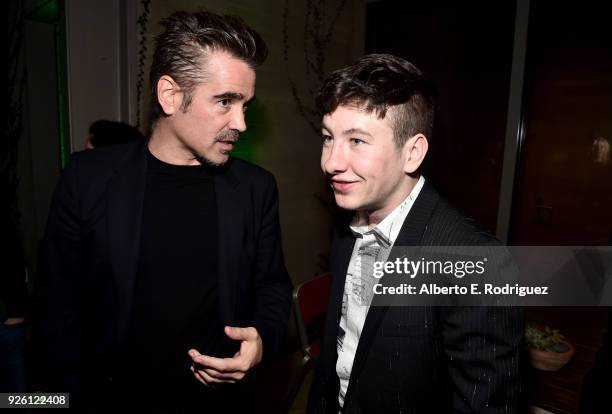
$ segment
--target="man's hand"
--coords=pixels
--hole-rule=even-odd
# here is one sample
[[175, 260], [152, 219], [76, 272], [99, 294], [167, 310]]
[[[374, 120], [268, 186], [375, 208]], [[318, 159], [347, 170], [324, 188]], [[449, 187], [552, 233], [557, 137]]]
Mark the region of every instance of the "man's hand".
[[25, 321], [25, 317], [8, 317], [4, 322], [5, 325], [15, 325], [23, 323]]
[[247, 372], [261, 361], [263, 354], [263, 343], [256, 329], [252, 327], [242, 328], [225, 326], [225, 334], [231, 339], [241, 341], [240, 350], [231, 358], [217, 358], [200, 354], [197, 350], [192, 349], [188, 352], [193, 362], [191, 369], [197, 380], [208, 386], [224, 383], [234, 383], [243, 379]]

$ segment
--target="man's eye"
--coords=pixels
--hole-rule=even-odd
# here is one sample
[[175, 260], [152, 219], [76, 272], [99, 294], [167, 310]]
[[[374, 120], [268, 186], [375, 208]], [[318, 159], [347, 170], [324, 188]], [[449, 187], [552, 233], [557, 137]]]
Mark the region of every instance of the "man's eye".
[[322, 139], [324, 144], [332, 142], [333, 138], [331, 136], [327, 135], [322, 135]]
[[231, 102], [231, 100], [229, 99], [223, 99], [219, 101], [219, 103], [222, 107], [226, 107], [230, 106]]
[[352, 138], [350, 139], [351, 143], [352, 143], [356, 145], [359, 145], [364, 143], [364, 141], [358, 138]]

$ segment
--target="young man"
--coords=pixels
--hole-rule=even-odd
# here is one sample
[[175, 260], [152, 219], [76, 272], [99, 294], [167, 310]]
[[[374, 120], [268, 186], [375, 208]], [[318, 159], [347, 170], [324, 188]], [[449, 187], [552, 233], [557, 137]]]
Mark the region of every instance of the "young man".
[[150, 139], [75, 154], [61, 176], [50, 212], [42, 257], [43, 271], [37, 284], [35, 329], [43, 378], [42, 390], [72, 393], [70, 405], [112, 411], [123, 405], [149, 410], [227, 412], [251, 410], [247, 372], [276, 351], [285, 335], [292, 289], [282, 256], [276, 182], [268, 171], [229, 156], [241, 132], [246, 130], [244, 113], [255, 92], [255, 68], [263, 62], [268, 50], [259, 35], [237, 18], [203, 12], [193, 13], [179, 12], [161, 21], [166, 30], [157, 38], [150, 76], [155, 115]]
[[371, 275], [364, 271], [369, 257], [380, 258], [381, 252], [395, 246], [464, 246], [497, 244], [497, 240], [479, 229], [442, 199], [419, 171], [428, 149], [428, 140], [432, 133], [435, 106], [433, 87], [419, 70], [409, 62], [391, 55], [377, 54], [363, 57], [351, 66], [333, 72], [325, 80], [316, 102], [323, 115], [322, 126], [323, 143], [321, 166], [332, 188], [338, 207], [355, 212], [351, 223], [339, 231], [334, 241], [331, 254], [332, 290], [321, 353], [309, 400], [308, 413], [427, 413], [516, 412], [518, 401], [518, 352], [523, 331], [521, 310], [499, 307], [371, 306], [370, 283]]

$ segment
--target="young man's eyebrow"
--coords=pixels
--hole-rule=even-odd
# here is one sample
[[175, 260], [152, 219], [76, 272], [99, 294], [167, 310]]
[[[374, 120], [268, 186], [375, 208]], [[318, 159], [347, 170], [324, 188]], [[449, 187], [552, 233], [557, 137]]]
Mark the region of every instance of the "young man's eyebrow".
[[362, 129], [358, 128], [349, 128], [351, 129], [344, 130], [342, 133], [342, 135], [347, 135], [358, 134], [363, 135], [372, 136], [370, 133]]
[[[373, 136], [368, 132], [360, 128], [351, 128], [346, 130], [342, 131], [342, 135], [348, 135], [357, 134], [369, 136]], [[323, 121], [321, 124], [321, 128], [322, 130], [331, 131], [331, 130]]]

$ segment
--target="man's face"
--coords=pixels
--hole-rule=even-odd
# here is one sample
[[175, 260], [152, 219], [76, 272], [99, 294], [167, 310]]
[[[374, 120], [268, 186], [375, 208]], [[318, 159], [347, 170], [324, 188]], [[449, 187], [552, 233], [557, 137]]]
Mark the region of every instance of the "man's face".
[[324, 116], [322, 132], [323, 142], [321, 166], [329, 181], [334, 193], [336, 202], [341, 208], [365, 212], [383, 217], [390, 213], [407, 196], [406, 189], [405, 157], [403, 151], [399, 150], [393, 140], [393, 131], [390, 125], [389, 114], [383, 119], [377, 118], [376, 112], [368, 113], [357, 107], [349, 106], [340, 106], [332, 113]]
[[206, 63], [206, 80], [197, 86], [191, 104], [184, 113], [181, 109], [173, 114], [169, 119], [174, 138], [182, 149], [200, 161], [213, 165], [222, 165], [227, 161], [235, 143], [239, 137], [239, 133], [246, 130], [244, 114], [247, 102], [252, 99], [254, 95], [256, 75], [254, 71], [244, 62], [223, 51], [214, 51], [209, 54]]

